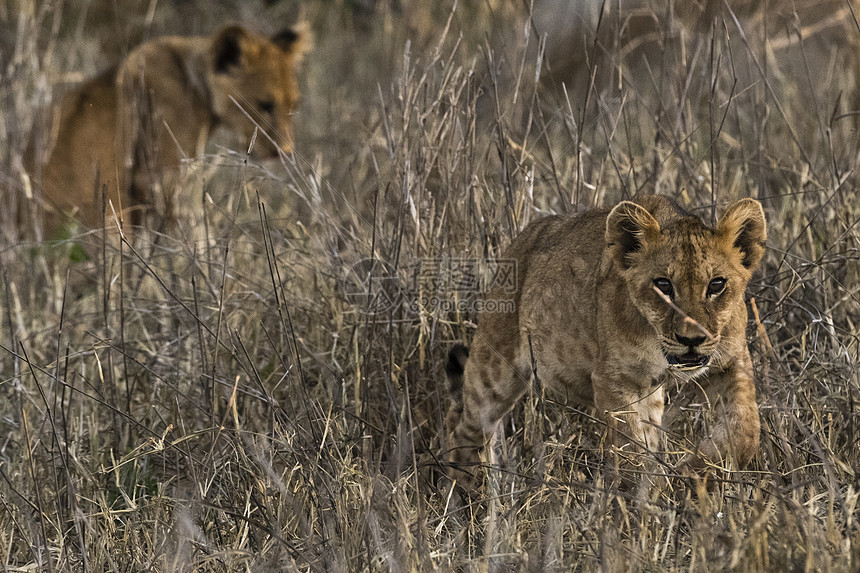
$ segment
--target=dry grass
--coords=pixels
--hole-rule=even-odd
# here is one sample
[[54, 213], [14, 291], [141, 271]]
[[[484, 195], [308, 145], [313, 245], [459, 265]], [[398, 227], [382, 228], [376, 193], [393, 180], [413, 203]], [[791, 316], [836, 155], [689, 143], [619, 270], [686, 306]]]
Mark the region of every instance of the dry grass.
[[[298, 154], [261, 168], [222, 147], [190, 164], [183, 189], [188, 198], [185, 218], [164, 237], [143, 236], [133, 249], [107, 235], [101, 257], [84, 265], [18, 238], [17, 204], [26, 197], [17, 170], [32, 125], [53, 84], [94, 72], [116, 53], [101, 57], [98, 38], [122, 33], [128, 41], [157, 32], [209, 32], [230, 17], [264, 29], [282, 16], [295, 19], [294, 5], [195, 11], [195, 3], [158, 3], [152, 17], [134, 12], [119, 25], [92, 3], [90, 13], [22, 1], [0, 5], [2, 76], [2, 291], [0, 295], [0, 562], [5, 570], [196, 571], [630, 570], [853, 571], [860, 567], [858, 423], [860, 419], [860, 276], [858, 82], [856, 23], [807, 40], [760, 26], [769, 19], [723, 14], [698, 34], [660, 34], [661, 42], [625, 54], [627, 32], [616, 17], [600, 23], [605, 34], [575, 53], [603, 71], [564, 85], [558, 74], [535, 86], [538, 40], [522, 7], [492, 2], [430, 8], [378, 1], [375, 14], [363, 11], [364, 2], [304, 3], [317, 43], [303, 78], [304, 102], [297, 119]], [[677, 489], [636, 504], [621, 492], [603, 490], [599, 423], [535, 391], [514, 413], [495, 447], [486, 490], [462, 506], [443, 485], [439, 433], [447, 399], [443, 368], [448, 347], [472, 335], [476, 314], [411, 305], [423, 294], [419, 265], [445, 258], [497, 257], [520, 228], [537, 215], [620, 201], [642, 187], [653, 187], [709, 217], [739, 196], [757, 196], [766, 203], [770, 235], [764, 269], [751, 284], [751, 335], [762, 419], [762, 448], [749, 469], [716, 484], [714, 492]], [[357, 295], [349, 270], [358, 268], [397, 278], [397, 305]], [[700, 421], [693, 411], [672, 436], [682, 446]], [[768, 53], [768, 42], [787, 44]]]

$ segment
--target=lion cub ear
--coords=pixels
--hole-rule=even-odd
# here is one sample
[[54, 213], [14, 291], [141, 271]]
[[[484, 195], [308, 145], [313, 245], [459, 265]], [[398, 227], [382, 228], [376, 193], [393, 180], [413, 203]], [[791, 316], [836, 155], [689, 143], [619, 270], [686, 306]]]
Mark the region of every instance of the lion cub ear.
[[738, 201], [729, 207], [719, 220], [716, 229], [717, 236], [722, 240], [730, 243], [732, 247], [738, 249], [743, 256], [742, 264], [752, 271], [756, 269], [763, 255], [767, 237], [765, 216], [761, 204], [756, 200], [747, 198]]
[[213, 41], [211, 49], [213, 61], [213, 66], [216, 73], [225, 73], [232, 67], [239, 64], [241, 60], [244, 45], [250, 37], [248, 32], [244, 28], [234, 25], [223, 29], [218, 34]]
[[293, 27], [284, 29], [272, 36], [271, 41], [288, 55], [293, 57], [293, 63], [297, 65], [300, 63], [306, 53], [312, 48], [313, 38], [307, 22], [303, 21], [298, 23]]
[[657, 239], [660, 234], [660, 226], [654, 218], [644, 207], [629, 201], [624, 201], [615, 206], [607, 217], [605, 237], [607, 247], [613, 259], [624, 269], [628, 268], [630, 264], [629, 256], [641, 250], [646, 242]]

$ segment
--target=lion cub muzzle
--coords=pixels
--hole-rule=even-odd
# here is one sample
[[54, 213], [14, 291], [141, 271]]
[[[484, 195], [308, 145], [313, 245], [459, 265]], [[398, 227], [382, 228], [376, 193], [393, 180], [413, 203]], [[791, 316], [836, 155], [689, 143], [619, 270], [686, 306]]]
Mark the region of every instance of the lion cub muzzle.
[[700, 348], [707, 340], [707, 336], [686, 337], [676, 333], [675, 336], [675, 344], [663, 345], [663, 351], [669, 365], [673, 369], [685, 372], [692, 372], [704, 369], [708, 366], [711, 360], [711, 354]]
[[710, 356], [696, 353], [692, 348], [689, 352], [677, 355], [669, 354], [665, 355], [670, 366], [678, 370], [685, 371], [693, 371], [701, 369], [707, 366], [710, 361]]

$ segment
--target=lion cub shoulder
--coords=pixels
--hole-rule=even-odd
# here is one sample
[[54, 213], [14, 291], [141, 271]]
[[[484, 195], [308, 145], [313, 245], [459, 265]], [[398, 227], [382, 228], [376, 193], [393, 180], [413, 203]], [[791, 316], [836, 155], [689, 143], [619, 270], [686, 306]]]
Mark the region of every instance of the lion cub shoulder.
[[162, 37], [138, 46], [118, 65], [66, 94], [54, 108], [49, 127], [41, 137], [34, 137], [27, 155], [28, 171], [42, 192], [45, 221], [44, 238], [53, 239], [72, 218], [90, 229], [103, 226], [102, 190], [118, 211], [122, 209], [132, 224], [144, 224], [144, 214], [158, 206], [161, 217], [169, 217], [171, 200], [170, 175], [179, 168], [181, 159], [194, 156], [206, 141], [211, 130], [221, 123], [249, 141], [257, 125], [266, 133], [257, 138], [257, 149], [274, 156], [279, 148], [288, 152], [292, 145], [292, 119], [299, 97], [295, 71], [307, 46], [306, 35], [288, 28], [272, 37], [263, 37], [238, 26], [231, 26], [210, 37]]
[[[635, 201], [571, 216], [548, 217], [530, 224], [511, 245], [505, 257], [517, 261], [517, 285], [514, 311], [480, 314], [477, 334], [468, 356], [460, 349], [448, 373], [461, 388], [446, 420], [449, 456], [456, 472], [466, 471], [477, 459], [487, 437], [529, 386], [533, 371], [543, 385], [563, 399], [594, 406], [610, 431], [612, 443], [627, 454], [656, 452], [663, 447], [663, 382], [670, 376], [682, 382], [694, 380], [709, 396], [717, 422], [682, 463], [697, 469], [730, 461], [740, 468], [748, 463], [758, 447], [759, 426], [751, 364], [745, 337], [747, 317], [744, 294], [747, 283], [762, 257], [766, 235], [764, 212], [758, 202], [747, 198], [732, 204], [712, 228], [660, 196], [647, 196]], [[491, 292], [490, 297], [506, 296]]]

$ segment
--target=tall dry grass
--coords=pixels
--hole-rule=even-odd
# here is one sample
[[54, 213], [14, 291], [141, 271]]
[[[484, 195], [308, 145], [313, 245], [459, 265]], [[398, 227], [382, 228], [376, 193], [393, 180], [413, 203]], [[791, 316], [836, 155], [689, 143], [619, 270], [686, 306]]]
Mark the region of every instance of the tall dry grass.
[[[99, 47], [98, 38], [121, 33], [130, 41], [158, 31], [208, 33], [229, 17], [276, 29], [299, 8], [286, 2], [249, 9], [235, 5], [181, 22], [174, 15], [195, 13], [196, 4], [158, 3], [153, 13], [129, 11], [128, 21], [76, 11], [74, 5], [13, 3], [3, 7], [2, 224], [3, 233], [0, 350], [0, 533], [3, 570], [233, 571], [592, 570], [856, 570], [860, 559], [858, 523], [858, 323], [860, 316], [858, 233], [857, 27], [849, 23], [828, 40], [766, 29], [767, 17], [721, 11], [698, 33], [659, 27], [657, 38], [631, 52], [623, 19], [611, 12], [583, 48], [586, 79], [562, 77], [526, 8], [494, 2], [435, 6], [381, 2], [302, 4], [317, 39], [302, 80], [304, 100], [296, 119], [298, 152], [275, 164], [257, 165], [227, 135], [186, 167], [183, 216], [166, 235], [143, 234], [131, 245], [97, 232], [80, 238], [101, 253], [86, 264], [27, 240], [28, 224], [14, 215], [26, 197], [19, 161], [51, 86], [121, 55]], [[445, 485], [440, 436], [447, 400], [444, 361], [451, 343], [470, 340], [477, 314], [416, 303], [429, 294], [447, 300], [470, 296], [425, 273], [446, 261], [496, 258], [526, 222], [547, 212], [569, 212], [619, 200], [652, 187], [708, 218], [739, 196], [757, 196], [766, 203], [770, 238], [764, 268], [750, 285], [750, 335], [762, 418], [762, 449], [749, 469], [717, 482], [714, 491], [666, 490], [641, 503], [603, 487], [599, 422], [534, 390], [513, 413], [491, 452], [486, 489], [460, 505]], [[693, 411], [671, 437], [683, 445], [704, 421]]]

